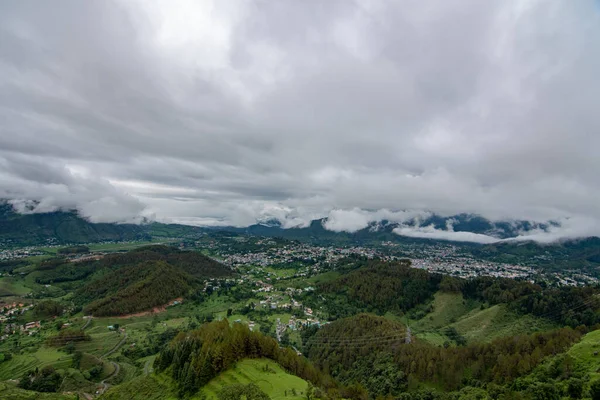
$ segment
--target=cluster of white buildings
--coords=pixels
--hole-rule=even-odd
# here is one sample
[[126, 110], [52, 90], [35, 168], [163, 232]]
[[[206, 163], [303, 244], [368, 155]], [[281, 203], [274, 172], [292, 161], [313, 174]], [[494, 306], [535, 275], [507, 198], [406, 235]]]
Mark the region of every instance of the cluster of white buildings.
[[26, 248], [0, 250], [0, 261], [10, 260], [15, 259], [25, 258], [45, 254], [33, 247], [24, 247]]
[[480, 276], [487, 276], [509, 278], [515, 278], [532, 279], [537, 273], [535, 269], [525, 266], [497, 263], [491, 262], [477, 261], [469, 258], [459, 257], [448, 260], [432, 258], [422, 259], [412, 259], [412, 267], [427, 270], [427, 271], [451, 275], [462, 278], [470, 278]]

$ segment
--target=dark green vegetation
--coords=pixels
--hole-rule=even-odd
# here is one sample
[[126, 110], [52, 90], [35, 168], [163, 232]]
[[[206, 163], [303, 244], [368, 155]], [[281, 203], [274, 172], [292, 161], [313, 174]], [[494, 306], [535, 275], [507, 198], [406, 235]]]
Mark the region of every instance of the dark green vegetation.
[[123, 267], [116, 271], [109, 273], [105, 276], [93, 281], [78, 291], [77, 296], [78, 300], [88, 304], [84, 307], [84, 313], [96, 316], [102, 316], [127, 314], [150, 309], [156, 306], [161, 306], [176, 298], [188, 293], [193, 288], [193, 282], [190, 276], [178, 268], [161, 261], [153, 261], [136, 265]]
[[405, 344], [405, 330], [403, 326], [380, 317], [362, 314], [351, 318], [339, 320], [323, 328], [307, 341], [307, 354], [312, 361], [343, 383], [357, 382], [365, 386], [370, 393], [375, 395], [398, 394], [423, 384], [430, 384], [448, 391], [456, 390], [464, 386], [478, 386], [489, 383], [506, 384], [531, 372], [545, 357], [565, 351], [580, 338], [581, 333], [569, 328], [543, 333], [499, 339], [487, 343], [453, 347], [441, 347], [417, 340]]
[[76, 301], [87, 304], [84, 308], [84, 312], [97, 316], [117, 315], [128, 314], [151, 309], [157, 306], [163, 306], [173, 299], [186, 295], [194, 289], [198, 288], [201, 283], [200, 279], [224, 277], [231, 275], [231, 271], [222, 265], [197, 252], [185, 252], [163, 246], [148, 246], [128, 253], [109, 256], [98, 262], [96, 268], [107, 270], [104, 275], [92, 281], [77, 291], [75, 297]]
[[80, 245], [73, 245], [75, 246], [70, 246], [58, 249], [57, 254], [63, 255], [67, 255], [83, 253], [87, 253], [91, 250], [88, 246]]
[[64, 346], [70, 343], [77, 344], [75, 343], [86, 341], [90, 341], [91, 337], [81, 330], [77, 329], [65, 329], [60, 331], [58, 335], [51, 337], [47, 339], [47, 343], [49, 346], [60, 347]]
[[60, 386], [63, 377], [52, 367], [48, 366], [37, 372], [28, 372], [23, 375], [20, 380], [19, 385], [22, 389], [31, 390], [42, 392], [56, 392]]
[[292, 349], [279, 347], [278, 343], [272, 338], [249, 330], [246, 325], [238, 324], [231, 326], [227, 320], [219, 322], [215, 322], [203, 325], [197, 330], [179, 334], [159, 355], [154, 362], [155, 369], [160, 372], [166, 371], [177, 383], [180, 395], [191, 394], [196, 392], [220, 373], [234, 366], [236, 362], [246, 358], [267, 358], [275, 361], [291, 373], [304, 379], [319, 387], [335, 387], [335, 382], [315, 369], [306, 359], [297, 355]]
[[388, 312], [398, 312], [411, 309], [431, 298], [438, 289], [442, 276], [434, 275], [422, 270], [410, 268], [410, 261], [404, 261], [393, 263], [385, 263], [357, 260], [352, 263], [353, 268], [364, 264], [364, 267], [350, 272], [334, 280], [319, 284], [319, 288], [326, 294], [325, 303], [333, 319], [355, 314], [364, 310], [381, 314]]
[[[199, 286], [202, 279], [231, 276], [231, 271], [221, 264], [197, 252], [181, 251], [170, 247], [154, 245], [141, 248], [128, 253], [108, 255], [102, 259], [75, 263], [59, 258], [41, 261], [34, 274], [36, 284], [64, 284], [60, 288], [72, 289], [80, 285], [73, 298], [77, 304], [84, 305], [84, 312], [97, 316], [118, 315], [148, 310], [157, 306], [162, 306], [174, 299], [186, 295]], [[41, 303], [36, 309], [45, 304]]]

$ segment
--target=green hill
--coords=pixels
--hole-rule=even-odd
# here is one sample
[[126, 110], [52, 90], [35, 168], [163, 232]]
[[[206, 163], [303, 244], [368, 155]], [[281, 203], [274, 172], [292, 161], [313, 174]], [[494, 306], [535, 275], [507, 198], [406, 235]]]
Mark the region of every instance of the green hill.
[[112, 387], [99, 398], [103, 400], [119, 400], [123, 399], [134, 400], [174, 400], [178, 399], [174, 388], [169, 380], [159, 376], [145, 376], [138, 377], [122, 384]]
[[600, 378], [600, 330], [596, 330], [585, 335], [581, 341], [573, 346], [567, 353], [570, 356], [576, 359], [580, 365], [584, 367], [587, 372], [591, 374], [593, 378]]
[[157, 306], [161, 306], [178, 297], [185, 295], [193, 286], [193, 281], [190, 276], [178, 268], [161, 261], [153, 261], [125, 267], [116, 270], [99, 279], [92, 281], [78, 292], [79, 299], [91, 301], [84, 309], [84, 313], [96, 316], [103, 316], [133, 313], [150, 309]]
[[448, 328], [454, 328], [468, 343], [479, 342], [489, 342], [497, 338], [553, 329], [558, 327], [551, 321], [528, 314], [521, 314], [509, 309], [506, 304], [500, 304], [489, 307], [482, 307], [482, 303], [474, 299], [466, 298], [460, 293], [437, 292], [430, 307], [431, 311], [419, 320], [410, 321], [410, 326], [416, 336], [437, 345], [442, 345], [447, 341], [453, 342], [445, 333]]
[[234, 384], [243, 384], [254, 383], [273, 400], [282, 400], [286, 399], [295, 400], [306, 399], [305, 394], [309, 386], [308, 382], [283, 370], [278, 364], [273, 361], [265, 359], [247, 359], [237, 362], [233, 367], [214, 378], [206, 385], [200, 391], [209, 398], [217, 398], [217, 394], [226, 386]]
[[441, 275], [431, 274], [425, 271], [409, 267], [411, 262], [407, 260], [390, 263], [368, 260], [364, 266], [332, 280], [318, 284], [318, 289], [323, 292], [327, 300], [324, 305], [333, 317], [344, 317], [364, 311], [374, 312], [382, 315], [386, 312], [404, 312], [430, 299], [437, 290], [441, 279]]
[[144, 311], [166, 304], [176, 298], [184, 296], [199, 286], [201, 278], [214, 278], [231, 276], [231, 269], [197, 252], [183, 251], [165, 246], [147, 246], [127, 253], [110, 255], [98, 261], [76, 266], [66, 265], [79, 271], [90, 269], [100, 277], [89, 282], [75, 293], [75, 300], [80, 304], [86, 304], [84, 312], [97, 316], [121, 315]]
[[222, 373], [231, 369], [240, 361], [247, 358], [267, 358], [277, 363], [291, 373], [304, 379], [319, 387], [329, 386], [334, 388], [335, 384], [327, 375], [320, 372], [305, 358], [298, 355], [292, 349], [279, 347], [276, 340], [257, 332], [250, 331], [246, 325], [235, 323], [231, 326], [227, 320], [223, 320], [202, 325], [199, 329], [179, 334], [167, 347], [162, 350], [155, 360], [154, 365], [156, 373], [165, 373], [176, 382], [178, 392], [181, 396], [194, 394]]
[[529, 373], [547, 357], [565, 351], [582, 336], [579, 331], [568, 328], [528, 335], [511, 336], [494, 340], [488, 343], [475, 343], [464, 346], [448, 347], [436, 346], [412, 337], [409, 344], [405, 339], [405, 328], [400, 324], [385, 318], [366, 314], [338, 320], [322, 328], [306, 341], [305, 352], [316, 366], [329, 373], [342, 384], [357, 382], [365, 386], [371, 396], [391, 394], [395, 396], [403, 392], [429, 386], [437, 387], [446, 391], [459, 390], [462, 386], [481, 385], [485, 383], [506, 384]]

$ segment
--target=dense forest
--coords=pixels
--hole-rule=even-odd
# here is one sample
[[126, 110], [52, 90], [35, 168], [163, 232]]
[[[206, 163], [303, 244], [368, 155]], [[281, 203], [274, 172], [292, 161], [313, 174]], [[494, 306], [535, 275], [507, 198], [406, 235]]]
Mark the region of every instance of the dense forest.
[[91, 282], [77, 292], [77, 300], [88, 303], [84, 308], [84, 312], [96, 316], [127, 314], [147, 310], [157, 306], [161, 306], [178, 297], [185, 295], [193, 286], [194, 279], [179, 269], [162, 261], [154, 261], [123, 267]]
[[405, 311], [430, 299], [438, 289], [442, 276], [411, 268], [409, 260], [389, 263], [376, 260], [369, 260], [364, 267], [350, 272], [333, 281], [326, 282], [319, 285], [318, 289], [324, 294], [328, 301], [326, 303], [329, 311], [333, 318], [343, 317], [366, 311], [382, 314], [388, 311]]
[[75, 292], [74, 300], [78, 304], [84, 305], [84, 312], [97, 316], [119, 315], [145, 311], [157, 306], [161, 306], [178, 297], [187, 295], [191, 290], [199, 287], [202, 278], [226, 277], [232, 274], [229, 268], [197, 252], [183, 251], [165, 246], [149, 246], [121, 254], [108, 255], [100, 260], [86, 263], [71, 263], [61, 264], [39, 276], [37, 280], [48, 279], [48, 274], [57, 271], [66, 271], [64, 280], [78, 273], [82, 275], [94, 273], [99, 277], [89, 282]]
[[557, 354], [564, 351], [581, 337], [581, 331], [566, 328], [548, 332], [498, 339], [491, 342], [454, 347], [440, 347], [412, 338], [411, 343], [406, 343], [404, 326], [381, 317], [364, 314], [339, 320], [322, 328], [307, 340], [306, 351], [310, 360], [325, 372], [329, 373], [343, 384], [358, 383], [365, 386], [371, 395], [397, 395], [410, 389], [414, 389], [426, 384], [432, 384], [447, 391], [457, 390], [464, 386], [481, 386], [489, 383], [503, 385], [529, 373], [547, 356]]
[[97, 269], [107, 268], [114, 269], [128, 265], [151, 261], [162, 261], [182, 269], [185, 273], [198, 278], [215, 278], [231, 276], [232, 274], [231, 270], [222, 264], [198, 252], [192, 251], [183, 251], [176, 248], [162, 245], [151, 245], [138, 248], [125, 253], [113, 254], [108, 255], [97, 262]]

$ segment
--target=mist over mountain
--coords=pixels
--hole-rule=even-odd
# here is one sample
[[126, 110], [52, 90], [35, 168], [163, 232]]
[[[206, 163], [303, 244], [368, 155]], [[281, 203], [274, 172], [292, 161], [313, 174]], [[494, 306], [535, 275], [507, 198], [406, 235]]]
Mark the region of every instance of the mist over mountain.
[[38, 243], [52, 239], [67, 243], [78, 243], [108, 240], [138, 240], [151, 238], [153, 229], [159, 226], [171, 226], [186, 232], [199, 232], [205, 229], [218, 229], [241, 233], [290, 238], [304, 238], [313, 237], [319, 240], [346, 238], [344, 240], [390, 240], [425, 239], [486, 244], [505, 242], [521, 242], [532, 241], [542, 243], [549, 243], [584, 238], [593, 236], [562, 236], [565, 229], [561, 224], [554, 221], [539, 223], [522, 220], [518, 221], [491, 221], [478, 215], [462, 214], [445, 217], [430, 213], [388, 212], [367, 212], [355, 209], [347, 211], [338, 210], [330, 213], [328, 217], [320, 218], [290, 226], [289, 221], [269, 217], [243, 227], [226, 226], [202, 226], [182, 224], [166, 224], [146, 219], [139, 220], [136, 224], [95, 223], [83, 217], [76, 211], [57, 211], [49, 213], [35, 212], [35, 204], [21, 214], [10, 202], [4, 201], [0, 203], [0, 237], [15, 242]]

